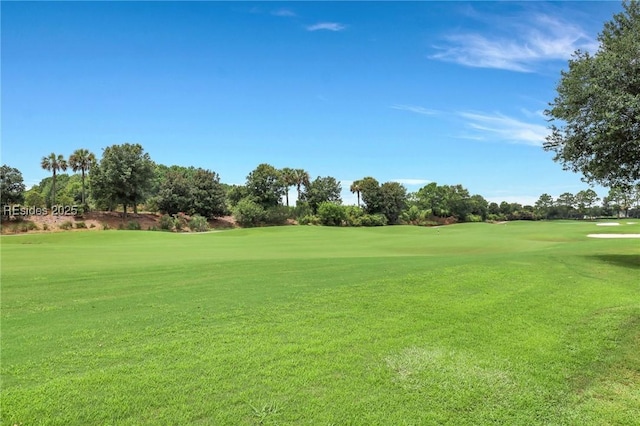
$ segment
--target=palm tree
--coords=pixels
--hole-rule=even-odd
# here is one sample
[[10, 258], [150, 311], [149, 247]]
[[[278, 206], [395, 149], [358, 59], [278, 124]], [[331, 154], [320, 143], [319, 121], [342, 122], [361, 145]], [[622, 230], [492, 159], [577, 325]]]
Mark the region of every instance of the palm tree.
[[53, 172], [52, 189], [52, 200], [51, 205], [55, 205], [56, 185], [56, 179], [57, 171], [61, 170], [66, 171], [67, 167], [67, 163], [62, 155], [57, 155], [53, 152], [48, 156], [43, 157], [41, 163], [41, 167], [46, 170]]
[[82, 205], [86, 207], [85, 186], [85, 175], [88, 170], [92, 167], [96, 160], [95, 155], [86, 149], [77, 149], [69, 158], [69, 165], [75, 173], [76, 172], [81, 169], [82, 177]]
[[351, 193], [356, 193], [357, 195], [357, 202], [359, 208], [360, 206], [360, 198], [361, 186], [361, 182], [360, 180], [356, 180], [351, 184], [350, 189]]
[[307, 172], [303, 169], [295, 169], [294, 172], [294, 184], [296, 185], [297, 189], [298, 196], [298, 200], [301, 200], [301, 187], [304, 183], [304, 185], [309, 185], [309, 180], [310, 178], [308, 172]]
[[296, 184], [296, 177], [295, 170], [291, 168], [286, 167], [281, 170], [281, 171], [284, 182], [287, 188], [285, 193], [286, 199], [286, 206], [289, 207], [289, 200], [288, 195], [289, 191], [289, 187], [297, 185]]

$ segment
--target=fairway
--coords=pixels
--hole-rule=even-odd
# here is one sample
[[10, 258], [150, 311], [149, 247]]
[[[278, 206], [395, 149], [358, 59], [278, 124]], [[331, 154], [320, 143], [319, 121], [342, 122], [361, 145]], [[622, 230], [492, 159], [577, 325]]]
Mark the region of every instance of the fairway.
[[143, 231], [66, 232], [1, 237], [1, 369], [2, 377], [1, 424], [44, 425], [432, 425], [467, 425], [490, 424], [527, 425], [637, 424], [640, 408], [640, 240], [588, 238], [591, 233], [639, 234], [640, 224], [625, 224], [604, 229], [592, 222], [560, 221], [462, 224], [435, 228], [396, 226], [373, 228], [342, 228], [299, 226], [240, 229], [194, 235]]

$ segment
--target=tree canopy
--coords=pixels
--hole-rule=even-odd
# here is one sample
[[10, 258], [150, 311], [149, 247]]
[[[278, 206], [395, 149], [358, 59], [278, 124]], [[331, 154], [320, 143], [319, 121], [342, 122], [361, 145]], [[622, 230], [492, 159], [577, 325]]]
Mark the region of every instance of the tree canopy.
[[145, 153], [143, 147], [139, 144], [126, 143], [121, 145], [113, 145], [104, 149], [101, 161], [90, 169], [90, 183], [93, 195], [97, 200], [109, 206], [116, 204], [123, 204], [125, 217], [128, 206], [133, 206], [134, 212], [137, 212], [137, 204], [143, 201], [151, 186], [154, 173], [154, 165], [148, 153]]
[[2, 205], [15, 204], [21, 204], [24, 200], [24, 196], [25, 186], [23, 182], [22, 173], [17, 168], [13, 168], [5, 164], [0, 167], [0, 192], [2, 203]]
[[608, 187], [632, 184], [640, 179], [640, 2], [633, 0], [623, 3], [624, 11], [615, 15], [611, 21], [607, 22], [598, 37], [600, 44], [599, 50], [593, 56], [587, 52], [577, 51], [569, 62], [569, 70], [561, 72], [561, 78], [557, 88], [557, 96], [545, 113], [550, 119], [550, 133], [544, 144], [544, 149], [555, 153], [554, 160], [560, 162], [565, 170], [582, 173], [586, 182], [596, 182]]

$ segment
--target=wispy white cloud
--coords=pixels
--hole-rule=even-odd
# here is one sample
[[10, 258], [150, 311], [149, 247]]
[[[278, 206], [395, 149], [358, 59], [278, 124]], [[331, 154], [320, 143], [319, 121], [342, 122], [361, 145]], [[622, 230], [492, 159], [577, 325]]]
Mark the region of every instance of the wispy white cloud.
[[523, 72], [534, 72], [541, 62], [551, 60], [567, 60], [577, 49], [593, 52], [598, 49], [598, 43], [577, 24], [548, 15], [538, 13], [531, 16], [521, 16], [514, 19], [503, 19], [499, 24], [504, 33], [487, 35], [473, 32], [445, 35], [445, 46], [434, 46], [439, 52], [429, 56], [432, 59], [452, 62], [471, 67], [492, 68]]
[[313, 31], [324, 30], [337, 32], [342, 31], [346, 29], [346, 25], [340, 23], [332, 22], [322, 22], [310, 25], [305, 28], [309, 31]]
[[467, 127], [475, 131], [470, 135], [462, 136], [463, 138], [496, 140], [505, 142], [530, 145], [535, 146], [542, 146], [548, 133], [548, 129], [542, 125], [529, 123], [497, 113], [492, 115], [468, 112], [460, 112], [459, 115], [463, 118], [467, 120]]
[[286, 17], [293, 17], [297, 16], [296, 13], [289, 9], [283, 8], [275, 10], [270, 13], [275, 16]]
[[401, 178], [403, 179], [391, 179], [392, 182], [396, 182], [404, 185], [411, 186], [425, 185], [430, 183], [432, 182], [431, 180], [423, 179]]
[[428, 109], [420, 106], [410, 105], [395, 104], [390, 107], [390, 108], [400, 110], [407, 111], [419, 114], [426, 115], [432, 115], [437, 114], [437, 111], [435, 110]]

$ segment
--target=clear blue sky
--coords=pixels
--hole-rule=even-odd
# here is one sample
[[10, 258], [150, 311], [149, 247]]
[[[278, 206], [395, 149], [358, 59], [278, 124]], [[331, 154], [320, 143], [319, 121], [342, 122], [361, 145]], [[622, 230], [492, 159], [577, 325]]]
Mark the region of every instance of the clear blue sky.
[[[372, 175], [381, 182], [397, 180], [413, 192], [431, 180], [443, 184], [460, 184], [492, 201], [533, 203], [544, 191], [554, 196], [589, 188], [577, 175], [564, 171], [541, 146], [547, 131], [543, 111], [554, 97], [561, 70], [574, 50], [597, 50], [597, 36], [606, 21], [623, 8], [619, 2], [359, 2], [349, 3], [327, 2], [1, 2], [2, 69], [2, 162], [21, 170], [28, 186], [50, 175], [39, 167], [41, 158], [52, 152], [67, 156], [78, 148], [87, 148], [100, 157], [104, 147], [125, 142], [140, 143], [157, 163], [202, 167], [218, 172], [224, 183], [244, 183], [247, 174], [260, 163], [306, 169], [312, 177], [331, 175], [343, 182], [343, 201], [355, 202], [347, 188], [353, 180]], [[601, 197], [607, 189], [595, 187]]]

